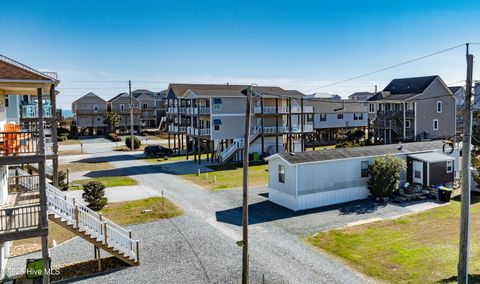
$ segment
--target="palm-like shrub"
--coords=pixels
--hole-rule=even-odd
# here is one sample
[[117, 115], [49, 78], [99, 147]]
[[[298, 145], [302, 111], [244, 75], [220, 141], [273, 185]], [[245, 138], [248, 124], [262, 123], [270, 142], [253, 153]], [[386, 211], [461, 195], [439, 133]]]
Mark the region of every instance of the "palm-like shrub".
[[87, 206], [91, 209], [96, 211], [100, 210], [107, 204], [108, 200], [105, 196], [105, 187], [101, 182], [95, 181], [90, 181], [83, 186], [84, 193], [82, 194], [82, 198], [88, 203]]

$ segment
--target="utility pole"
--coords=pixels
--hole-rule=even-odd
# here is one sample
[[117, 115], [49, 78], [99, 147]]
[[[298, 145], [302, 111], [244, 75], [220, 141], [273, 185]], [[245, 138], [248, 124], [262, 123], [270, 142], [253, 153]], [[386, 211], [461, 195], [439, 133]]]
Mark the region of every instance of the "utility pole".
[[462, 182], [461, 205], [460, 236], [459, 246], [458, 283], [464, 284], [468, 283], [468, 267], [469, 245], [470, 210], [471, 180], [471, 171], [470, 167], [471, 163], [471, 140], [472, 126], [471, 122], [472, 118], [472, 93], [473, 55], [469, 54], [468, 43], [466, 44], [467, 52], [466, 56], [467, 62], [466, 91], [465, 102], [463, 138], [462, 157]]
[[242, 220], [243, 230], [243, 238], [242, 271], [242, 284], [246, 284], [249, 283], [249, 266], [248, 243], [248, 223], [249, 225], [248, 216], [248, 183], [249, 179], [248, 175], [249, 159], [249, 142], [251, 105], [251, 101], [253, 89], [253, 85], [247, 86], [246, 111], [245, 123], [244, 144], [243, 167], [243, 216]]
[[131, 142], [131, 151], [135, 150], [134, 149], [134, 127], [133, 108], [133, 102], [131, 88], [131, 80], [129, 80], [129, 88], [130, 106], [130, 130], [131, 136], [130, 134]]

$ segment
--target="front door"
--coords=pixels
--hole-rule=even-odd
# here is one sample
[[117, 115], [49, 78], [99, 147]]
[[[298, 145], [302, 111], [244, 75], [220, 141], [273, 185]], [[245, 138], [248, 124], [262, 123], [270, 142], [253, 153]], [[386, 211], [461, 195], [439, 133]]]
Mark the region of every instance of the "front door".
[[417, 161], [413, 161], [413, 183], [418, 183], [423, 185], [423, 162]]

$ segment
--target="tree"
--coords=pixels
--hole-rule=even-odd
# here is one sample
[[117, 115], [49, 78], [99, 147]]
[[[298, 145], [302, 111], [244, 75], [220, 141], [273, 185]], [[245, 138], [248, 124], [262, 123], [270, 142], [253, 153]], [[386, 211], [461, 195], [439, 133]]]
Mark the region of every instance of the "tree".
[[107, 204], [108, 200], [105, 196], [105, 190], [104, 192], [105, 187], [101, 182], [95, 181], [90, 181], [83, 186], [84, 194], [83, 192], [82, 197], [88, 204], [87, 206], [91, 209], [96, 211], [100, 210]]
[[[141, 142], [138, 138], [134, 137], [134, 149], [138, 149], [140, 147], [141, 143]], [[128, 137], [125, 139], [125, 143], [128, 149], [132, 150], [131, 147], [131, 139], [132, 138]]]
[[398, 189], [400, 174], [400, 172], [406, 169], [406, 164], [404, 160], [400, 158], [388, 155], [384, 155], [386, 156], [376, 158], [371, 165], [369, 165], [368, 171], [370, 176], [370, 180], [368, 182], [368, 188], [371, 194], [375, 197], [388, 197], [394, 192]]
[[120, 118], [118, 114], [114, 112], [108, 111], [104, 120], [104, 123], [108, 125], [109, 131], [110, 132], [114, 132], [115, 130], [119, 125]]
[[66, 181], [67, 173], [64, 171], [60, 170], [58, 173], [58, 183], [59, 189], [63, 191], [67, 191], [69, 186], [67, 182]]

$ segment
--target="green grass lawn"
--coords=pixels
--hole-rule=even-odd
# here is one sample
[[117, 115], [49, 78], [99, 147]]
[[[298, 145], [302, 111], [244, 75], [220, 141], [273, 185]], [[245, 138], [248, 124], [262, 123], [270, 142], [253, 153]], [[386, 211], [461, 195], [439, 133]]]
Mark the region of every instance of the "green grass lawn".
[[[121, 225], [136, 224], [154, 221], [156, 220], [175, 217], [183, 214], [183, 211], [167, 199], [163, 197], [153, 197], [145, 199], [133, 201], [114, 203], [110, 203], [104, 208], [101, 211], [105, 216], [114, 222]], [[151, 210], [150, 212], [142, 213], [143, 210]]]
[[[184, 155], [178, 155], [180, 156], [176, 156], [168, 157], [168, 160], [166, 160], [162, 157], [148, 158], [145, 157], [139, 158], [149, 163], [153, 163], [153, 164], [166, 162], [170, 161], [186, 161], [186, 156]], [[193, 160], [193, 155], [189, 155], [189, 160]]]
[[[339, 257], [366, 275], [391, 283], [445, 283], [456, 282], [458, 255], [460, 204], [459, 198], [455, 198], [450, 204], [420, 213], [406, 216], [397, 219], [372, 223], [341, 229], [318, 233], [307, 238], [307, 242], [317, 248]], [[480, 239], [479, 235], [480, 227], [480, 202], [480, 195], [471, 197], [474, 203], [471, 207], [470, 272], [473, 276], [472, 282], [480, 283]]]
[[[240, 187], [242, 186], [243, 172], [241, 165], [223, 165], [221, 166], [209, 166], [216, 171], [207, 173], [201, 173], [199, 177], [195, 174], [181, 175], [185, 179], [212, 191], [231, 188]], [[263, 164], [261, 165], [253, 165], [249, 167], [249, 186], [262, 185], [266, 185], [268, 182], [268, 164]], [[216, 183], [213, 182], [216, 177]]]
[[[72, 190], [78, 190], [83, 189], [83, 185], [91, 181], [98, 181], [104, 184], [106, 188], [110, 187], [123, 186], [136, 185], [137, 181], [127, 176], [112, 176], [110, 177], [104, 177], [88, 179], [79, 180], [75, 180], [70, 183], [70, 185], [69, 189]], [[79, 187], [73, 186], [71, 185], [75, 185], [76, 184], [82, 185]]]

